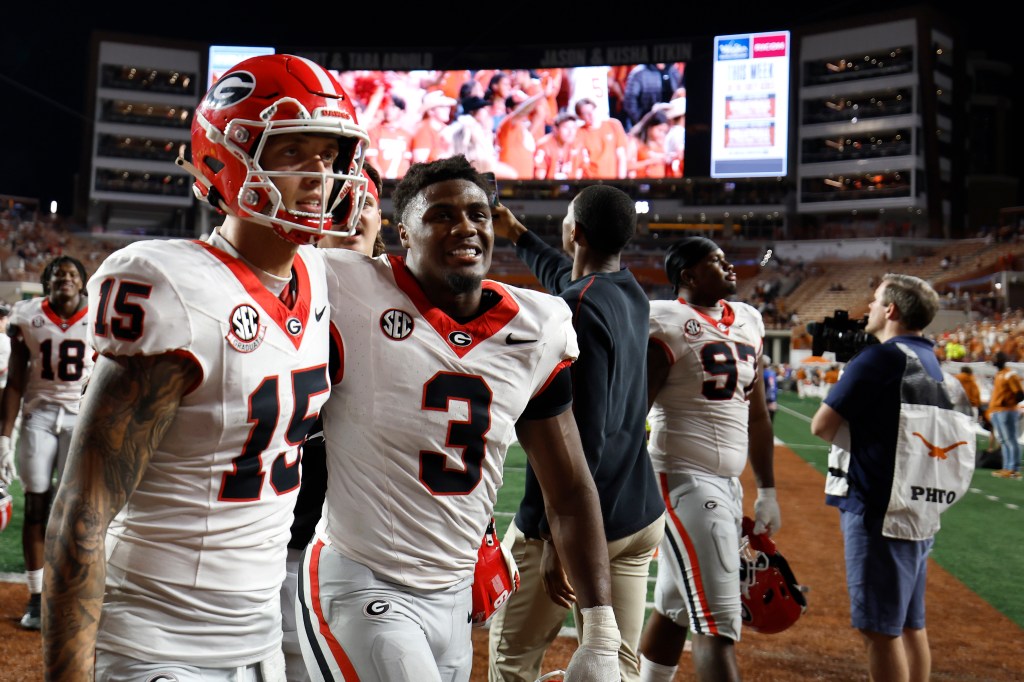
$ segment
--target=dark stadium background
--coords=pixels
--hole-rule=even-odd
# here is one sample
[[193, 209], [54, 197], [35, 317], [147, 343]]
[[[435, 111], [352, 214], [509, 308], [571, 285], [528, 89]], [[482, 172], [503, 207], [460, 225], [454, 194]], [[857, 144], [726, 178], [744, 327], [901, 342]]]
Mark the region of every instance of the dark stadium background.
[[[1007, 84], [1016, 112], [1024, 112], [1019, 76], [1024, 73], [1024, 57], [1016, 24], [995, 12], [977, 13], [966, 4], [936, 3], [846, 1], [798, 2], [614, 3], [608, 8], [592, 3], [422, 3], [417, 5], [343, 2], [177, 2], [152, 0], [132, 3], [101, 3], [41, 2], [11, 3], [0, 12], [0, 126], [1, 133], [0, 194], [37, 198], [45, 211], [55, 198], [61, 214], [69, 216], [85, 126], [90, 39], [93, 31], [205, 44], [307, 45], [311, 48], [375, 48], [406, 49], [463, 46], [470, 51], [518, 45], [572, 45], [641, 40], [710, 40], [716, 34], [792, 29], [866, 15], [884, 15], [899, 8], [929, 6], [949, 15], [960, 34], [958, 44], [1014, 64], [1015, 78]], [[1024, 176], [1024, 142], [1019, 134], [1005, 140], [1014, 149], [1015, 176]]]

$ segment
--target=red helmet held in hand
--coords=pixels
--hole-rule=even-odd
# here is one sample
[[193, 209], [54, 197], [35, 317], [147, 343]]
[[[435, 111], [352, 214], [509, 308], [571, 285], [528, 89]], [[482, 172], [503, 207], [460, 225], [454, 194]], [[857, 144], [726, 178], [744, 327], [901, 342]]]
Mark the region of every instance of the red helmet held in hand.
[[471, 618], [474, 626], [484, 626], [520, 586], [520, 576], [515, 561], [510, 552], [500, 541], [497, 535], [492, 517], [478, 552], [478, 559], [476, 564], [472, 592], [473, 601]]
[[740, 567], [742, 618], [743, 626], [764, 634], [776, 634], [791, 627], [806, 610], [807, 604], [805, 596], [786, 560], [777, 550], [774, 542], [766, 534], [754, 535], [753, 530], [754, 521], [748, 517], [743, 517], [743, 538], [740, 551]]

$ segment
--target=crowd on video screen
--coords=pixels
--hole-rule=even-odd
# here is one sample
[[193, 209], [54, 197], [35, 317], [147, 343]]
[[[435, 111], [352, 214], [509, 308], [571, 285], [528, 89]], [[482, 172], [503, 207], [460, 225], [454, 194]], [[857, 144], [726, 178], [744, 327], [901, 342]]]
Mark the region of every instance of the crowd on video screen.
[[499, 179], [536, 180], [627, 179], [684, 177], [686, 95], [684, 62], [674, 63], [539, 69], [428, 71], [349, 71], [336, 73], [355, 103], [361, 124], [368, 130], [371, 142], [366, 158], [388, 179], [400, 179], [412, 163], [425, 162], [463, 153], [478, 170], [494, 172]]

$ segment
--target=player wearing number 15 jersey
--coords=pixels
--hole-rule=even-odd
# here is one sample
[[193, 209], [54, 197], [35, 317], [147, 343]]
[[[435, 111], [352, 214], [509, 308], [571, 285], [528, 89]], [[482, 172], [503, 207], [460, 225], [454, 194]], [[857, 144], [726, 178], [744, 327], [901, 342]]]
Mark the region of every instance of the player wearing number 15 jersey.
[[332, 303], [332, 334], [341, 359], [324, 415], [328, 468], [326, 513], [303, 557], [297, 613], [304, 660], [314, 679], [410, 682], [425, 680], [468, 681], [472, 663], [471, 592], [480, 541], [490, 520], [509, 443], [517, 434], [549, 502], [550, 524], [584, 612], [584, 636], [565, 680], [617, 680], [618, 635], [610, 605], [608, 561], [597, 494], [583, 455], [571, 409], [570, 365], [578, 351], [568, 305], [553, 297], [484, 280], [491, 258], [493, 235], [488, 183], [461, 155], [426, 164], [414, 164], [392, 195], [405, 257], [383, 256], [375, 259], [336, 249], [325, 252]]
[[[192, 161], [178, 161], [196, 176], [197, 191], [227, 215], [206, 242], [180, 240], [137, 242], [111, 255], [89, 281], [91, 341], [100, 355], [86, 395], [48, 533], [43, 608], [44, 657], [48, 679], [284, 682], [279, 590], [285, 575], [286, 547], [300, 480], [300, 447], [329, 393], [328, 303], [323, 259], [311, 244], [332, 228], [336, 208], [341, 226], [356, 226], [363, 179], [361, 145], [367, 142], [345, 93], [330, 73], [310, 61], [283, 54], [246, 59], [223, 75], [197, 108], [192, 131]], [[339, 207], [349, 201], [348, 217]]]
[[[11, 438], [20, 409], [22, 413], [17, 469], [25, 496], [25, 512], [22, 541], [30, 601], [20, 623], [26, 629], [40, 629], [40, 605], [43, 577], [45, 527], [54, 489], [61, 478], [83, 390], [93, 366], [93, 353], [87, 346], [87, 300], [84, 294], [85, 269], [75, 258], [63, 256], [50, 261], [41, 276], [45, 297], [16, 302], [8, 331], [11, 338], [10, 381], [4, 393], [0, 431], [0, 460], [10, 465], [14, 461]], [[0, 482], [10, 483], [14, 467], [3, 466], [0, 470]]]

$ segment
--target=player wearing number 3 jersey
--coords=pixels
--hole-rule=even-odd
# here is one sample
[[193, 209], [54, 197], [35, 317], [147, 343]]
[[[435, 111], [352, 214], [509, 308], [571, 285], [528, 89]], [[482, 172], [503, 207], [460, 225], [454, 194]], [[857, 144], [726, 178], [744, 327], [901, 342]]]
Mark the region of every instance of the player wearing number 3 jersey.
[[366, 142], [347, 97], [330, 73], [310, 61], [283, 54], [245, 60], [220, 78], [194, 113], [191, 161], [180, 160], [196, 177], [197, 191], [227, 215], [205, 242], [180, 240], [137, 242], [111, 255], [89, 281], [91, 341], [100, 354], [75, 432], [64, 483], [58, 492], [48, 536], [43, 609], [44, 657], [48, 679], [121, 681], [166, 680], [186, 682], [285, 682], [279, 591], [285, 575], [286, 547], [300, 480], [300, 448], [330, 390], [326, 275], [320, 253], [310, 244], [332, 228], [332, 212], [347, 200], [355, 217], [341, 225], [355, 226], [362, 186], [360, 145]]
[[467, 682], [472, 665], [471, 592], [480, 541], [491, 518], [509, 442], [518, 435], [548, 500], [551, 527], [583, 609], [584, 635], [565, 680], [617, 681], [618, 632], [611, 609], [607, 554], [597, 493], [585, 461], [571, 410], [570, 365], [579, 352], [568, 306], [558, 298], [482, 279], [490, 266], [493, 233], [488, 183], [461, 155], [427, 164], [414, 164], [392, 195], [406, 257], [384, 256], [374, 259], [338, 249], [325, 251], [332, 302], [332, 331], [340, 359], [323, 419], [329, 475], [325, 516], [303, 558], [297, 614], [304, 659], [313, 679], [401, 682]]

